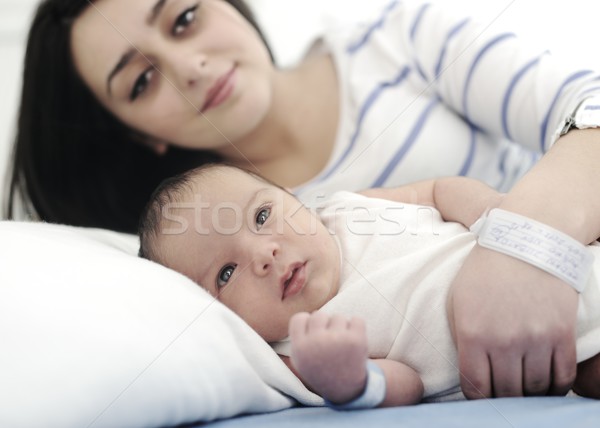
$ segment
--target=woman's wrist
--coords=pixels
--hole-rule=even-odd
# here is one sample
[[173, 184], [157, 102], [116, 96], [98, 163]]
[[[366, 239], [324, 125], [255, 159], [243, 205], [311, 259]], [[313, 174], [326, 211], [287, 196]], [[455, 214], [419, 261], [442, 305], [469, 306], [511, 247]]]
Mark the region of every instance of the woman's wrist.
[[600, 129], [573, 131], [562, 137], [531, 171], [522, 178], [505, 197], [499, 208], [519, 214], [538, 221], [565, 233], [584, 244], [588, 244], [600, 236], [600, 194], [597, 189], [600, 178], [600, 169], [597, 164], [600, 160]]
[[478, 220], [470, 229], [478, 237], [477, 241], [480, 246], [499, 252], [523, 261], [557, 277], [570, 285], [578, 292], [583, 291], [591, 273], [594, 256], [588, 247], [566, 234], [537, 221], [496, 207]]
[[506, 195], [497, 207], [498, 208], [532, 219], [551, 227], [568, 235], [582, 243], [587, 244], [585, 236], [587, 235], [586, 221], [587, 215], [584, 210], [579, 208], [570, 201], [571, 197], [563, 198], [561, 191], [557, 190], [554, 195], [542, 186], [536, 186], [531, 180], [521, 187], [517, 188]]

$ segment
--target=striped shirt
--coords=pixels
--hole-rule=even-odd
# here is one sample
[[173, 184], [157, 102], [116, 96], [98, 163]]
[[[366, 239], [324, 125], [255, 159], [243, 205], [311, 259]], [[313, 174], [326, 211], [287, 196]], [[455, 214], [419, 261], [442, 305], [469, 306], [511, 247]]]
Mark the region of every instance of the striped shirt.
[[440, 176], [463, 175], [479, 179], [501, 191], [506, 191], [531, 168], [556, 139], [556, 131], [576, 105], [585, 98], [600, 92], [600, 75], [588, 70], [572, 70], [548, 53], [524, 47], [513, 33], [494, 33], [470, 19], [456, 16], [430, 4], [392, 1], [375, 22], [324, 34], [316, 43], [319, 48], [331, 54], [339, 80], [340, 112], [336, 141], [326, 167], [315, 178], [293, 190], [303, 202], [310, 205], [338, 190], [358, 190], [371, 187], [389, 187]]

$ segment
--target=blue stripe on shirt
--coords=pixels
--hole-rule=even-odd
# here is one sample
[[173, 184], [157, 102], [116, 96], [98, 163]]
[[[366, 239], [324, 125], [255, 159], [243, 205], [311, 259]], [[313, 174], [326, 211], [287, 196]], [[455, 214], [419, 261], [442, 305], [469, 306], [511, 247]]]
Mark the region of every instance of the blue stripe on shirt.
[[465, 161], [461, 169], [458, 174], [458, 175], [462, 176], [466, 176], [472, 164], [475, 155], [476, 145], [476, 127], [472, 124], [467, 122], [469, 126], [470, 130], [470, 145], [469, 150], [465, 159]]
[[439, 76], [443, 62], [444, 61], [448, 46], [451, 40], [458, 34], [459, 34], [460, 30], [464, 28], [469, 21], [468, 17], [453, 28], [449, 32], [440, 53], [435, 69], [435, 79]]
[[[416, 36], [416, 33], [421, 22], [423, 16], [425, 12], [430, 6], [429, 4], [423, 4], [417, 13], [415, 18], [411, 26], [410, 35], [410, 39], [413, 44]], [[429, 80], [426, 74], [418, 60], [418, 58], [414, 58], [415, 67], [418, 73], [425, 82], [428, 82]]]
[[544, 145], [549, 119], [554, 108], [562, 92], [567, 85], [576, 80], [593, 72], [589, 70], [582, 70], [571, 75], [565, 80], [556, 93], [552, 101], [549, 109], [541, 125], [540, 134], [540, 148], [543, 152], [545, 148]]
[[513, 93], [513, 91], [520, 79], [524, 76], [526, 72], [538, 63], [541, 57], [536, 57], [528, 63], [520, 70], [516, 73], [509, 85], [506, 92], [503, 100], [502, 109], [502, 126], [504, 134], [506, 138], [512, 140], [508, 126], [508, 110], [510, 99]]
[[513, 33], [504, 33], [496, 37], [488, 42], [479, 52], [476, 56], [469, 70], [465, 83], [463, 90], [463, 101], [462, 105], [463, 115], [470, 121], [468, 114], [467, 107], [468, 92], [472, 77], [476, 67], [479, 63], [479, 62], [488, 50], [498, 43], [502, 41], [515, 36]]
[[[361, 107], [355, 130], [350, 142], [348, 146], [342, 155], [330, 169], [314, 182], [320, 182], [325, 180], [335, 173], [340, 166], [346, 159], [351, 152], [355, 145], [361, 132], [363, 123], [366, 116], [375, 102], [385, 90], [400, 85], [407, 77], [411, 71], [409, 67], [405, 66], [393, 80], [379, 84], [369, 95], [367, 99]], [[358, 155], [358, 156], [362, 155], [362, 152]]]
[[387, 5], [379, 19], [369, 26], [367, 30], [360, 39], [356, 42], [349, 44], [346, 49], [347, 53], [351, 55], [355, 54], [359, 50], [366, 44], [374, 31], [382, 27], [388, 15], [400, 2], [395, 0]]
[[410, 133], [398, 151], [397, 151], [378, 178], [372, 183], [370, 187], [381, 187], [400, 163], [406, 154], [416, 141], [428, 117], [433, 110], [434, 107], [438, 105], [440, 101], [439, 98], [433, 98], [424, 109]]
[[530, 166], [529, 168], [533, 167], [541, 158], [542, 156], [542, 154], [534, 151], [531, 151]]
[[423, 4], [417, 14], [413, 23], [411, 27], [410, 34], [410, 38], [411, 42], [414, 42], [419, 25], [425, 12], [430, 6], [429, 4]]
[[415, 62], [415, 68], [417, 72], [420, 76], [425, 82], [428, 82], [428, 79], [420, 64], [416, 59]]
[[494, 187], [497, 189], [501, 189], [505, 182], [506, 178], [506, 168], [505, 166], [509, 151], [510, 151], [510, 146], [506, 146], [502, 151], [502, 152], [499, 157], [499, 161], [498, 165], [499, 171], [501, 177], [499, 182], [497, 186]]
[[[585, 94], [592, 92], [600, 92], [600, 86], [595, 86], [597, 87], [594, 87], [587, 89], [580, 94], [582, 97]], [[595, 79], [593, 80], [597, 80], [599, 79]]]

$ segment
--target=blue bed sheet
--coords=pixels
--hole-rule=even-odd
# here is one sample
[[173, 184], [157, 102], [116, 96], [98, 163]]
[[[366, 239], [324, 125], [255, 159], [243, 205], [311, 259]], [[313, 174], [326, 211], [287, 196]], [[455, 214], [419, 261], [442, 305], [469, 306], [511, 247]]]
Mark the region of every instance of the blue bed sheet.
[[380, 428], [391, 427], [414, 428], [437, 427], [517, 428], [522, 427], [600, 428], [600, 401], [576, 397], [529, 397], [525, 398], [515, 398], [423, 404], [416, 406], [341, 412], [323, 408], [294, 408], [267, 414], [242, 416], [199, 426], [214, 428], [234, 428], [307, 427], [311, 428], [322, 427], [333, 428], [353, 426], [358, 427], [375, 427]]

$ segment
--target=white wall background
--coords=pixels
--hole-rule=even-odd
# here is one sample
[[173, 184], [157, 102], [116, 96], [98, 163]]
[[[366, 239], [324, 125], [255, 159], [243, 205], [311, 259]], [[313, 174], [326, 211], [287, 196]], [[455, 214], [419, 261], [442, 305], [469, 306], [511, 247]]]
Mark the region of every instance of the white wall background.
[[14, 124], [16, 119], [17, 101], [20, 89], [20, 82], [21, 64], [24, 51], [24, 42], [30, 17], [37, 0], [0, 0], [0, 202], [4, 197], [4, 184], [6, 165], [10, 148], [14, 134]]
[[[474, 16], [484, 24], [490, 24], [490, 29], [499, 28], [513, 30], [531, 42], [550, 49], [556, 54], [576, 64], [600, 70], [600, 29], [599, 20], [600, 4], [590, 0], [435, 0], [437, 2]], [[296, 60], [314, 34], [327, 25], [340, 25], [349, 21], [375, 17], [390, 0], [247, 0], [255, 9], [265, 29], [275, 53], [281, 64], [290, 64]], [[28, 24], [37, 0], [0, 0], [0, 180], [4, 181], [6, 164], [13, 137], [20, 86], [21, 65]], [[4, 194], [4, 184], [0, 188], [0, 201]]]

